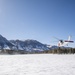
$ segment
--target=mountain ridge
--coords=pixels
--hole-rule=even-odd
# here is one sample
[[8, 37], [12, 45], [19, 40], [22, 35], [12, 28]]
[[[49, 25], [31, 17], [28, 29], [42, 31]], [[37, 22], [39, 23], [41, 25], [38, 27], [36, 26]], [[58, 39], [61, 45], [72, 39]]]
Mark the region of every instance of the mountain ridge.
[[45, 50], [49, 50], [49, 48], [44, 44], [43, 44], [40, 42], [36, 40], [31, 39], [23, 40], [8, 40], [4, 37], [1, 35], [0, 36], [0, 49], [3, 49], [1, 50], [5, 49], [9, 49], [12, 50], [10, 49], [15, 50], [24, 50], [29, 51], [36, 50], [40, 51]]

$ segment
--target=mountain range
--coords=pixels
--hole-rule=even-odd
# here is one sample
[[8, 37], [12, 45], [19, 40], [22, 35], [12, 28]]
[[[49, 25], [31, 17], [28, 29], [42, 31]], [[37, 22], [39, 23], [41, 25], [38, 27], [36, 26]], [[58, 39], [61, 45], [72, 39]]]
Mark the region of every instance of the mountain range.
[[32, 51], [34, 50], [37, 51], [49, 50], [50, 48], [45, 44], [43, 44], [36, 40], [29, 39], [22, 41], [24, 40], [8, 40], [4, 37], [1, 35], [0, 36], [0, 50], [6, 49], [13, 50], [19, 50]]

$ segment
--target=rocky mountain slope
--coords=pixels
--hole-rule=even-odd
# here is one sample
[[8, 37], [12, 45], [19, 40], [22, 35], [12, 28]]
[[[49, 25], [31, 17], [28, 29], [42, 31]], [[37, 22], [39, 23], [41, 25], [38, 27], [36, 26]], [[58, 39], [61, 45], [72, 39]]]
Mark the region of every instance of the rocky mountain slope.
[[5, 49], [9, 49], [12, 50], [10, 49], [15, 50], [24, 50], [28, 51], [37, 50], [35, 51], [39, 50], [37, 51], [47, 50], [50, 48], [46, 46], [48, 45], [46, 45], [41, 43], [36, 40], [30, 40], [30, 39], [22, 41], [23, 40], [8, 40], [4, 37], [1, 35], [0, 36], [0, 48], [1, 50]]

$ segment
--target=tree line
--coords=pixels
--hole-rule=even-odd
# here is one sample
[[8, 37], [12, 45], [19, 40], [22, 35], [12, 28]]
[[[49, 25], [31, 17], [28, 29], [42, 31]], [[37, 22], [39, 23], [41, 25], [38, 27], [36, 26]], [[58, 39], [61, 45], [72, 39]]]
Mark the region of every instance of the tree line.
[[22, 50], [7, 50], [9, 49], [5, 50], [0, 50], [0, 54], [41, 54], [45, 53], [48, 54], [46, 53], [55, 54], [74, 54], [75, 52], [75, 48], [62, 48], [58, 47], [60, 48], [50, 50], [38, 51], [33, 51], [35, 50], [30, 51]]
[[56, 49], [43, 51], [43, 53], [47, 53], [60, 54], [74, 54], [75, 52], [75, 48], [60, 48], [60, 47]]

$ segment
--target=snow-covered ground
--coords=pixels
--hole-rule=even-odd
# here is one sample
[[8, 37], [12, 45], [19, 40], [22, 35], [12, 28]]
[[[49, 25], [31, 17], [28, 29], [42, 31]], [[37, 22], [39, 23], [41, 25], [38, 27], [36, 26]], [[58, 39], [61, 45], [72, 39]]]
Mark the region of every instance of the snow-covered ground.
[[0, 75], [75, 75], [75, 54], [73, 55], [74, 54], [68, 55], [70, 54], [65, 55], [67, 54], [61, 54], [63, 55], [59, 54], [53, 54], [55, 55], [51, 54], [26, 54], [24, 55], [0, 55]]

